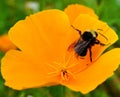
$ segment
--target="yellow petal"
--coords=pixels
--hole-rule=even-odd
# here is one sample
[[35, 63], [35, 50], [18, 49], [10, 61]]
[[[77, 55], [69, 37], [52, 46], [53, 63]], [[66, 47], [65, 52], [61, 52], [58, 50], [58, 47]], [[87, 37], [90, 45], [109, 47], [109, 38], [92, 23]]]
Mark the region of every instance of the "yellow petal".
[[95, 18], [99, 18], [98, 17], [94, 12], [92, 9], [82, 5], [77, 4], [74, 4], [70, 5], [64, 10], [67, 15], [68, 15], [71, 22], [72, 24], [76, 18], [81, 14], [87, 14]]
[[0, 36], [0, 50], [4, 52], [5, 52], [11, 49], [16, 49], [16, 47], [10, 40], [7, 34], [3, 34], [5, 35]]
[[65, 40], [68, 36], [68, 30], [70, 26], [69, 20], [66, 14], [63, 12], [59, 10], [47, 10], [35, 14], [28, 17], [24, 20], [22, 20], [17, 23], [10, 29], [9, 34], [10, 38], [13, 42], [15, 44], [25, 53], [27, 54], [34, 59], [38, 61], [45, 62], [45, 61], [49, 63], [50, 62], [55, 60], [59, 60], [60, 61], [63, 56], [63, 55], [66, 51], [67, 47]]
[[[93, 60], [96, 60], [97, 57], [109, 46], [118, 40], [118, 37], [114, 30], [111, 29], [106, 23], [99, 20], [95, 18], [91, 17], [90, 16], [85, 14], [81, 14], [78, 18], [76, 18], [75, 22], [74, 20], [73, 26], [78, 29], [83, 33], [85, 32], [83, 31], [92, 30], [96, 31], [98, 32], [98, 36], [97, 39], [101, 42], [105, 44], [106, 44], [106, 46], [102, 46], [98, 44], [97, 46], [97, 44], [93, 46], [92, 47], [92, 56]], [[89, 52], [86, 57], [88, 57], [88, 61], [89, 59]], [[105, 37], [101, 36], [104, 35]], [[76, 33], [78, 33], [77, 30]], [[105, 39], [106, 36], [107, 39]], [[99, 34], [100, 33], [102, 34]]]
[[84, 94], [89, 92], [96, 88], [97, 86], [103, 82], [109, 77], [113, 75], [113, 73], [118, 67], [120, 63], [120, 48], [118, 48], [111, 50], [104, 54], [95, 62], [85, 70], [75, 75], [76, 77], [77, 78], [72, 80], [66, 84], [63, 85], [65, 85], [73, 90], [83, 92], [81, 93], [85, 93]]
[[48, 67], [47, 65], [43, 63], [44, 64], [39, 63], [39, 62], [37, 63], [31, 59], [26, 55], [19, 51], [11, 50], [7, 52], [7, 53], [2, 60], [1, 70], [3, 78], [5, 79], [5, 85], [6, 85], [14, 89], [20, 90], [23, 89], [36, 87], [49, 85], [53, 84], [51, 85], [57, 84], [57, 82], [55, 78], [53, 76], [53, 78], [48, 76], [48, 73], [52, 71], [53, 71], [53, 69]]

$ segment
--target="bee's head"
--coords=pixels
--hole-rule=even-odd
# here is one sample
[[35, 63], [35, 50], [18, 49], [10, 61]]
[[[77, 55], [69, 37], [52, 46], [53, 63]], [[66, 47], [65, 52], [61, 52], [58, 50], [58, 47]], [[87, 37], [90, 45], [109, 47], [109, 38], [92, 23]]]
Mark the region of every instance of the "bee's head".
[[95, 39], [98, 35], [99, 34], [95, 31], [91, 31], [92, 34]]
[[82, 39], [86, 41], [87, 40], [89, 40], [97, 37], [98, 35], [96, 31], [85, 31], [82, 36]]

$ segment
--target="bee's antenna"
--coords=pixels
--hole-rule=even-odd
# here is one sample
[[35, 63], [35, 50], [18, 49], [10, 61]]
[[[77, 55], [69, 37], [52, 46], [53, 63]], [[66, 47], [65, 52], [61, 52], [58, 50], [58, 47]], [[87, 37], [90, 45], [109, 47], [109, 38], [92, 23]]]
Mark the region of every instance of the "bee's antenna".
[[96, 29], [102, 31], [104, 30], [102, 29]]
[[[108, 40], [108, 38], [99, 32], [98, 33], [102, 36], [107, 40]], [[102, 29], [96, 29], [102, 31], [104, 30]]]

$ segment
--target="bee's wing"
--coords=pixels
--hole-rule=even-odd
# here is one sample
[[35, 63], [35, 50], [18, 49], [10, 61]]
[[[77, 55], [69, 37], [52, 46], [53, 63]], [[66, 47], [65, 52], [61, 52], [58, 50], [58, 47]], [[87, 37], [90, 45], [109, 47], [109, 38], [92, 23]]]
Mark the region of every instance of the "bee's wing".
[[85, 56], [87, 52], [88, 46], [88, 44], [91, 42], [89, 41], [78, 41], [78, 42], [75, 46], [75, 48], [74, 48], [77, 54], [81, 56]]

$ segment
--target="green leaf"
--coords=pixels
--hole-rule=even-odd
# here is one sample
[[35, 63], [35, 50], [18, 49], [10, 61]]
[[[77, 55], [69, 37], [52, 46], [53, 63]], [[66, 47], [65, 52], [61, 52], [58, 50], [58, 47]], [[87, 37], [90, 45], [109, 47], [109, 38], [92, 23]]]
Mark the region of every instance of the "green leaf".
[[66, 93], [65, 92], [65, 87], [60, 85], [56, 85], [58, 86], [53, 86], [49, 87], [49, 91], [51, 96], [54, 97], [65, 97]]

